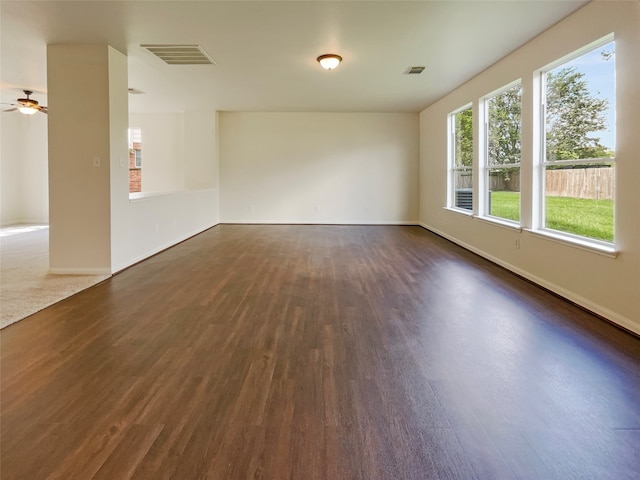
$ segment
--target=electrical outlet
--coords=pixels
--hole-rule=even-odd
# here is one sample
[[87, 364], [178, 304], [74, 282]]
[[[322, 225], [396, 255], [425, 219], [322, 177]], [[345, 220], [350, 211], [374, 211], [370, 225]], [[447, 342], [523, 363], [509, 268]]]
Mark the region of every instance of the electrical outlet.
[[520, 239], [516, 239], [514, 245], [516, 249], [520, 249]]

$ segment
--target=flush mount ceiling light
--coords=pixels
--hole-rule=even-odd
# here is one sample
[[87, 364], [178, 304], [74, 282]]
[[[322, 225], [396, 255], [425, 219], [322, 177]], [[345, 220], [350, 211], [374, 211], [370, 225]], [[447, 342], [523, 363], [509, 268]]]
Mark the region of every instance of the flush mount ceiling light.
[[325, 54], [318, 57], [317, 60], [324, 69], [329, 70], [335, 69], [339, 65], [342, 60], [341, 56], [334, 54]]

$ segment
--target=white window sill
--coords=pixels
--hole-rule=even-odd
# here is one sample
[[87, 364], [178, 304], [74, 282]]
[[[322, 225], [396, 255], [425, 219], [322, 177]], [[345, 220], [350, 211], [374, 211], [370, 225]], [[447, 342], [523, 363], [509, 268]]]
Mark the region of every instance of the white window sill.
[[200, 189], [185, 189], [168, 191], [154, 192], [135, 192], [129, 193], [129, 201], [134, 202], [146, 200], [150, 200], [155, 198], [171, 196], [176, 196], [191, 192], [198, 191], [215, 190], [215, 188], [202, 188]]
[[473, 218], [494, 225], [514, 231], [519, 232], [523, 231], [522, 227], [517, 223], [510, 221], [501, 219], [497, 217], [483, 216], [473, 216]]
[[570, 236], [548, 230], [539, 230], [525, 229], [525, 231], [534, 235], [565, 245], [612, 258], [616, 258], [619, 252], [615, 248], [613, 245], [595, 240], [585, 239], [573, 236]]
[[450, 207], [443, 207], [443, 209], [451, 212], [463, 215], [470, 217], [473, 217], [473, 212], [470, 210], [460, 208]]

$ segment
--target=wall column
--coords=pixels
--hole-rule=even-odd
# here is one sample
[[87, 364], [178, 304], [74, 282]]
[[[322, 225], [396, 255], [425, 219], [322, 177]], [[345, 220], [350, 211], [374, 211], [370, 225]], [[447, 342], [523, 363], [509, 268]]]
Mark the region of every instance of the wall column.
[[49, 209], [50, 235], [50, 272], [65, 274], [111, 274], [111, 167], [114, 162], [119, 166], [119, 158], [126, 149], [126, 131], [128, 120], [126, 57], [108, 45], [48, 45], [47, 52], [48, 107]]

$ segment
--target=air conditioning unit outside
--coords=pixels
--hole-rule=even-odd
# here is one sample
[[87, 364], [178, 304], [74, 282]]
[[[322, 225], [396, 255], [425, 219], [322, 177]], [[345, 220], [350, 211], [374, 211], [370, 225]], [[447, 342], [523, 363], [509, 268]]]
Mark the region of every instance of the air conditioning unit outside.
[[456, 189], [455, 194], [455, 207], [464, 209], [471, 210], [473, 209], [473, 188], [463, 188], [461, 189]]

